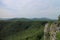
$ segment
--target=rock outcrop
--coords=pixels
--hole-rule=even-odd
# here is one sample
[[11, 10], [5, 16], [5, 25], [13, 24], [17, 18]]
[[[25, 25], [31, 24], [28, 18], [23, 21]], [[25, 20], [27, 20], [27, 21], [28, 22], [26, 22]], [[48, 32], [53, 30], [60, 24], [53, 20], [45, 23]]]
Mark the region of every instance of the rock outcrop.
[[52, 25], [51, 23], [50, 30], [50, 40], [56, 40], [56, 35], [57, 29], [57, 25], [53, 23]]
[[57, 26], [58, 25], [54, 23], [50, 24], [48, 22], [45, 26], [44, 31], [44, 40], [56, 40], [56, 32], [58, 31]]
[[44, 40], [46, 40], [50, 39], [49, 31], [50, 31], [49, 27], [47, 26], [49, 25], [48, 22], [45, 26], [44, 31]]

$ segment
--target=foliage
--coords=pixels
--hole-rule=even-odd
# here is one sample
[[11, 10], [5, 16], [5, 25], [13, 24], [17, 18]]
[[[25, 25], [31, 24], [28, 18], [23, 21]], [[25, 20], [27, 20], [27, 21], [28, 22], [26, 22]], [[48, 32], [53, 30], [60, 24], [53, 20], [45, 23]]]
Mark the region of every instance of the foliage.
[[60, 40], [60, 32], [58, 32], [56, 36], [58, 38], [55, 40]]
[[44, 25], [49, 21], [25, 21], [15, 20], [11, 21], [13, 20], [8, 20], [6, 21], [0, 20], [0, 40], [42, 40], [44, 32]]
[[60, 22], [60, 16], [59, 14], [58, 19]]

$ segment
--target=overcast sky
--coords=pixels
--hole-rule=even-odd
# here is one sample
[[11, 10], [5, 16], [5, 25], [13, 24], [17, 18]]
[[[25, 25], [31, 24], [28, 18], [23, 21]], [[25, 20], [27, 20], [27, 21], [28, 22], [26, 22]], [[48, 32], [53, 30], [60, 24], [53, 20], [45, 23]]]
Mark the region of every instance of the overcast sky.
[[38, 18], [45, 17], [53, 19], [57, 19], [57, 18], [60, 13], [60, 0], [0, 0], [0, 18], [19, 18], [23, 17], [30, 18]]

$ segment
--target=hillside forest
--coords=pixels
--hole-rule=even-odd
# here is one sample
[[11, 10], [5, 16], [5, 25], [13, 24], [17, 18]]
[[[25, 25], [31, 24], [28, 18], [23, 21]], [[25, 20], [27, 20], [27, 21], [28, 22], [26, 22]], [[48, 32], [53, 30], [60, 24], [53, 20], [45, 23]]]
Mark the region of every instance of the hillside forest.
[[[32, 19], [20, 18], [16, 18], [5, 20], [0, 20], [0, 40], [44, 40], [44, 28], [46, 23], [57, 22], [58, 22], [60, 26], [60, 18], [59, 16], [58, 20], [48, 20], [44, 19], [46, 20], [34, 19], [30, 20]], [[58, 32], [57, 36], [58, 35], [57, 37], [59, 38], [58, 40], [60, 39], [60, 35], [59, 37], [60, 34]]]

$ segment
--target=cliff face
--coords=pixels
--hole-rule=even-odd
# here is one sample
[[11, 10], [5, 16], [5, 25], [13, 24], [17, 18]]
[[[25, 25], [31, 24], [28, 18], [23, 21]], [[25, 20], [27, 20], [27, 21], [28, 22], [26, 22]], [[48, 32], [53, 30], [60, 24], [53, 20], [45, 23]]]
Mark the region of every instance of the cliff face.
[[48, 22], [45, 26], [44, 31], [44, 40], [46, 40], [50, 39], [49, 31], [50, 31], [49, 27], [47, 26], [49, 25]]
[[50, 40], [56, 40], [56, 35], [57, 29], [57, 25], [53, 23], [52, 25], [51, 23], [50, 30]]
[[50, 24], [49, 26], [48, 22], [45, 26], [44, 33], [44, 40], [56, 40], [56, 32], [58, 31], [57, 26], [55, 23]]

